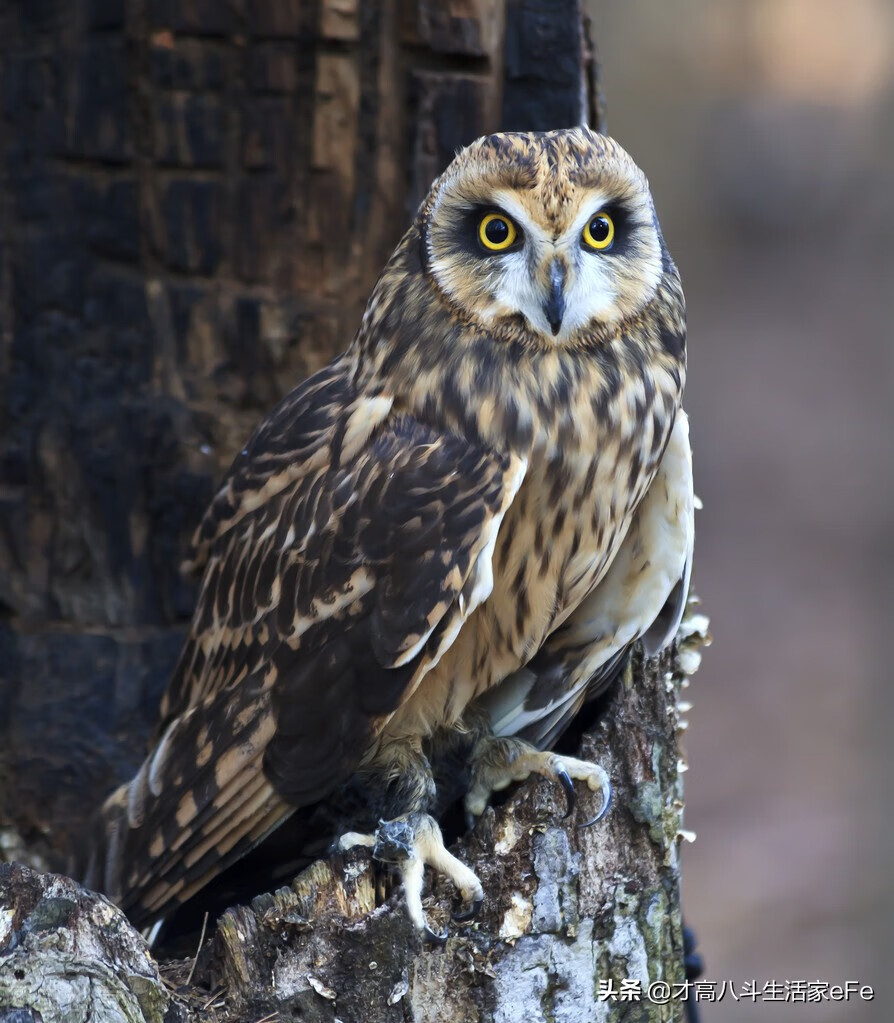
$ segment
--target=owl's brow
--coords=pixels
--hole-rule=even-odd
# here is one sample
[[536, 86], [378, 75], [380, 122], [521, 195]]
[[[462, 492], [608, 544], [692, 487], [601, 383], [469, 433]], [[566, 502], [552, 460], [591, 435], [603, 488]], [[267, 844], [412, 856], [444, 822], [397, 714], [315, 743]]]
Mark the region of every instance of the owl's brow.
[[638, 170], [604, 162], [600, 164], [585, 164], [569, 170], [568, 178], [577, 188], [598, 190], [609, 195], [614, 199], [624, 202], [636, 200], [648, 191], [646, 179]]

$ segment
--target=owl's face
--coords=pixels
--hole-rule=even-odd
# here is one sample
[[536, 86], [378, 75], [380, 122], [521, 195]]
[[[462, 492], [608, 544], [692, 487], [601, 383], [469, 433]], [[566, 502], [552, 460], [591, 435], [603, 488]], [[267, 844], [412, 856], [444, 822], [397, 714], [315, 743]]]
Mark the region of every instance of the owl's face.
[[614, 141], [582, 127], [540, 134], [507, 134], [484, 137], [461, 152], [435, 185], [423, 209], [422, 230], [427, 269], [444, 295], [474, 323], [496, 335], [524, 333], [542, 343], [559, 346], [638, 314], [654, 296], [665, 268], [663, 245], [646, 179], [630, 157]]

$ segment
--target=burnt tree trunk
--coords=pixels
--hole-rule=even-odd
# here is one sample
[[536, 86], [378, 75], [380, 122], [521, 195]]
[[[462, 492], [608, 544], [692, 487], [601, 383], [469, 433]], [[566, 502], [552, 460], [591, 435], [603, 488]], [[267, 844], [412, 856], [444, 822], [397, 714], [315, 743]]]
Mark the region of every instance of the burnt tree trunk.
[[0, 814], [8, 845], [22, 842], [52, 859], [92, 803], [135, 769], [192, 610], [195, 592], [177, 571], [187, 542], [220, 476], [253, 428], [278, 399], [349, 343], [375, 279], [432, 181], [462, 144], [501, 127], [548, 129], [596, 117], [595, 73], [577, 0], [31, 0], [0, 5], [0, 55], [3, 89], [2, 255], [0, 270]]
[[[220, 475], [261, 416], [290, 388], [348, 344], [376, 276], [432, 181], [459, 146], [488, 131], [601, 124], [595, 62], [578, 0], [32, 0], [0, 5], [0, 59], [3, 87], [0, 296], [0, 858], [57, 868], [89, 809], [136, 768], [193, 607], [194, 591], [177, 573], [181, 555]], [[617, 785], [617, 807], [604, 824], [585, 834], [554, 824], [549, 787], [532, 783], [465, 841], [464, 853], [484, 878], [489, 908], [480, 924], [461, 930], [444, 951], [422, 950], [394, 899], [367, 916], [376, 899], [369, 864], [351, 861], [349, 887], [320, 864], [286, 893], [229, 914], [206, 946], [192, 980], [222, 985], [221, 1006], [245, 1021], [271, 1011], [310, 1021], [616, 1019], [619, 1003], [596, 1001], [597, 980], [681, 978], [678, 836], [681, 808], [674, 685], [656, 666], [638, 666], [584, 746], [608, 767]], [[0, 1007], [31, 1007], [49, 1019], [37, 932], [99, 926], [92, 901], [12, 873], [0, 879]], [[624, 1019], [678, 1018], [679, 1009], [629, 1006]], [[116, 956], [99, 941], [84, 971]], [[193, 985], [170, 1003], [193, 1013]], [[447, 893], [437, 890], [431, 913], [447, 905]], [[61, 972], [77, 975], [77, 955]]]

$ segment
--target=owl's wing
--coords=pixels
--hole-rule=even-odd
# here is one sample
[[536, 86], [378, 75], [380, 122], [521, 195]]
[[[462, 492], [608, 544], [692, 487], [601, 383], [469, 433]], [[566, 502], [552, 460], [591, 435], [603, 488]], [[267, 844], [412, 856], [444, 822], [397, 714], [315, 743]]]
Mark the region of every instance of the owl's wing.
[[586, 702], [602, 693], [618, 674], [633, 643], [642, 639], [647, 656], [653, 656], [671, 642], [679, 627], [688, 594], [694, 535], [694, 500], [687, 416], [680, 410], [657, 473], [636, 511], [626, 535], [607, 572], [596, 588], [548, 638], [534, 658], [484, 697], [496, 735], [520, 735], [542, 748], [550, 747]]
[[500, 523], [524, 475], [525, 462], [515, 456], [494, 452], [394, 411], [391, 398], [356, 396], [345, 367], [337, 363], [311, 379], [278, 408], [240, 455], [197, 533], [193, 562], [205, 571], [191, 632], [163, 704], [162, 723], [154, 746], [137, 776], [108, 799], [87, 882], [117, 898], [137, 921], [165, 913], [254, 846], [297, 807], [320, 800], [352, 774], [384, 724], [454, 640], [466, 618], [491, 590], [490, 561]]

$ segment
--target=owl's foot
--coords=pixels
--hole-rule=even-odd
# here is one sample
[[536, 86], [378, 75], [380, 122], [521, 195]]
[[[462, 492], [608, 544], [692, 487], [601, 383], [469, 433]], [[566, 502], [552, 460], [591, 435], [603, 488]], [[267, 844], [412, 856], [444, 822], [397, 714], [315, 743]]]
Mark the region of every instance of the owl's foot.
[[397, 866], [402, 878], [408, 912], [412, 921], [428, 940], [438, 944], [446, 942], [448, 934], [435, 932], [427, 925], [422, 907], [422, 891], [425, 865], [430, 866], [453, 881], [462, 896], [465, 909], [453, 915], [456, 921], [469, 920], [477, 914], [484, 900], [483, 889], [475, 873], [446, 849], [438, 823], [428, 813], [414, 812], [389, 821], [381, 821], [373, 835], [350, 832], [338, 839], [337, 847], [342, 851], [359, 845], [371, 848], [374, 859]]
[[526, 780], [531, 774], [538, 774], [562, 785], [567, 797], [567, 809], [563, 819], [568, 818], [575, 811], [576, 797], [573, 780], [586, 781], [592, 791], [601, 790], [603, 804], [595, 817], [578, 827], [588, 827], [598, 822], [607, 812], [610, 806], [612, 791], [610, 780], [604, 769], [597, 764], [549, 752], [541, 752], [525, 741], [517, 738], [488, 736], [478, 741], [472, 755], [472, 781], [465, 798], [466, 817], [471, 827], [487, 806], [491, 793], [506, 788], [509, 784]]

